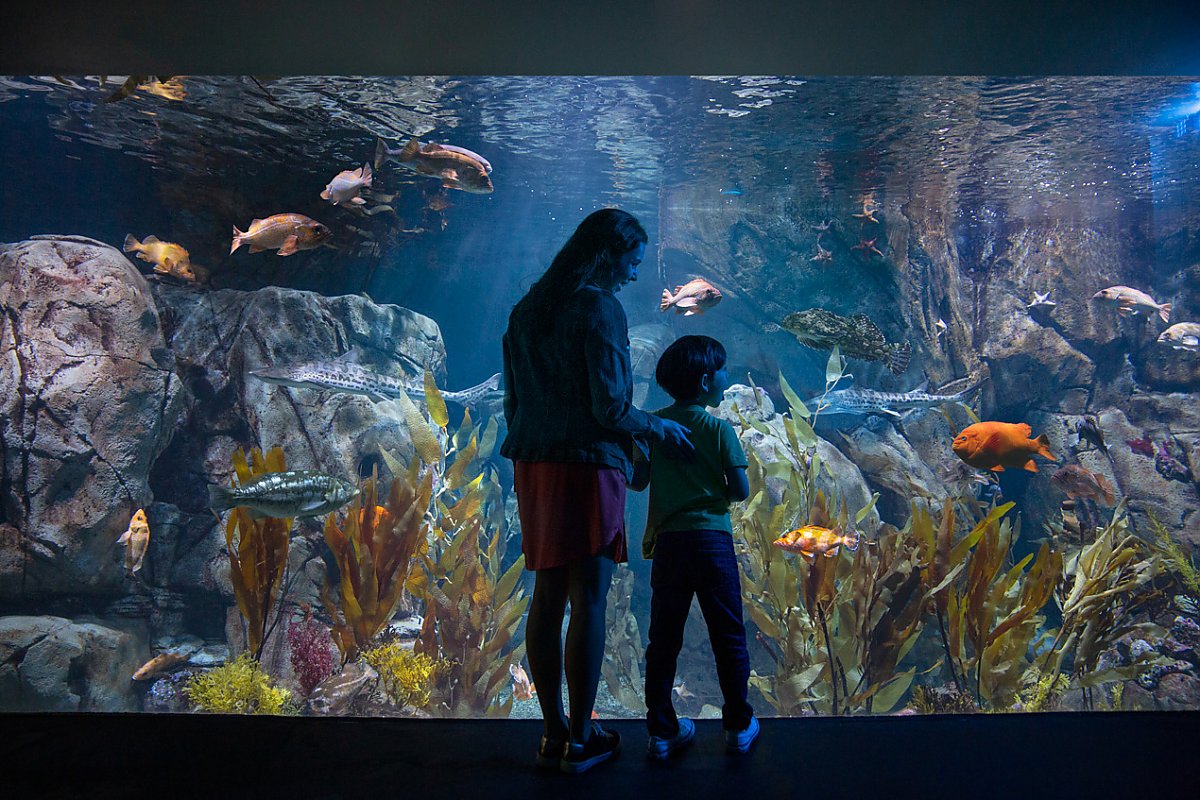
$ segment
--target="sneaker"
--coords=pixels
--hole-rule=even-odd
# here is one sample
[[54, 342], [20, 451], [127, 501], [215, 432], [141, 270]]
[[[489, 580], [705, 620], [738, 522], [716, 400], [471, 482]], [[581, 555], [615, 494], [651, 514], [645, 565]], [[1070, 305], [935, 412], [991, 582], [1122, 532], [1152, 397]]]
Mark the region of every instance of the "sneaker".
[[746, 729], [741, 731], [725, 730], [727, 751], [731, 753], [746, 753], [757, 739], [760, 732], [760, 724], [756, 717], [752, 717]]
[[558, 769], [564, 753], [565, 740], [553, 739], [543, 736], [541, 739], [536, 758], [536, 764], [539, 768]]
[[647, 747], [647, 755], [651, 758], [657, 760], [665, 760], [674, 753], [680, 751], [693, 741], [695, 734], [695, 725], [689, 718], [681, 717], [678, 721], [678, 731], [673, 737], [665, 738], [650, 734]]
[[591, 734], [587, 742], [581, 744], [570, 742], [564, 747], [564, 753], [559, 766], [562, 772], [570, 774], [581, 773], [613, 757], [618, 753], [620, 745], [620, 735], [614, 731], [605, 730], [597, 723], [593, 721]]

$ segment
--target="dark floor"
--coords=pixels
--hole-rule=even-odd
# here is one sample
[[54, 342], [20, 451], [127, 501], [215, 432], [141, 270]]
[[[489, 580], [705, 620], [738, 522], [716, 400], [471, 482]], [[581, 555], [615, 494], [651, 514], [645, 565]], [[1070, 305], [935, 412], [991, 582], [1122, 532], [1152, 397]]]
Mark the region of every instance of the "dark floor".
[[239, 717], [199, 715], [0, 714], [0, 735], [5, 765], [0, 772], [0, 794], [6, 797], [152, 797], [359, 798], [386, 797], [488, 800], [547, 797], [593, 798], [735, 798], [971, 798], [1196, 798], [1200, 712], [992, 715], [819, 719], [765, 719], [760, 743], [745, 757], [726, 756], [718, 720], [699, 721], [695, 746], [668, 765], [649, 764], [644, 757], [646, 735], [639, 721], [613, 721], [624, 740], [620, 757], [579, 777], [539, 773], [531, 766], [541, 723], [514, 719], [477, 721]]

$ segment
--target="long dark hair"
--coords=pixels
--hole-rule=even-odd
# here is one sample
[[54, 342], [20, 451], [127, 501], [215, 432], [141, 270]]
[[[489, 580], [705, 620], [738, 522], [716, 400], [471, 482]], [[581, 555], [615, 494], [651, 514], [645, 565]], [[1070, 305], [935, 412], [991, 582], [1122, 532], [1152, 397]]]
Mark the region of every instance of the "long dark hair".
[[514, 307], [512, 317], [522, 319], [535, 328], [542, 328], [549, 324], [566, 299], [585, 284], [605, 275], [610, 270], [615, 259], [647, 243], [648, 237], [643, 227], [633, 215], [617, 208], [605, 208], [592, 213], [585, 218], [557, 254], [544, 274], [532, 285], [527, 293]]

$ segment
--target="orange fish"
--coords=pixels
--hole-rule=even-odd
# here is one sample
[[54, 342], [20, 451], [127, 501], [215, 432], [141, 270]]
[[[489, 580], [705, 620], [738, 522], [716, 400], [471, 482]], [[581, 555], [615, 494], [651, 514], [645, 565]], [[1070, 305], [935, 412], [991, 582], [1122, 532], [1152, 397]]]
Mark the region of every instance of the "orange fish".
[[168, 670], [175, 665], [188, 660], [188, 655], [181, 652], [167, 651], [155, 656], [140, 667], [132, 676], [132, 680], [139, 681], [146, 680]]
[[518, 664], [510, 664], [509, 670], [513, 680], [513, 695], [515, 700], [532, 700], [536, 690], [523, 667]]
[[1104, 475], [1086, 469], [1076, 464], [1071, 464], [1061, 468], [1052, 475], [1051, 482], [1059, 488], [1064, 490], [1070, 498], [1089, 498], [1098, 502], [1102, 500], [1108, 506], [1112, 506], [1115, 500], [1114, 490]]
[[192, 282], [196, 282], [196, 276], [192, 268], [188, 251], [180, 245], [173, 243], [160, 241], [157, 237], [150, 235], [140, 242], [129, 233], [124, 240], [123, 251], [136, 253], [136, 258], [153, 264], [155, 272]]
[[138, 509], [133, 515], [126, 531], [118, 538], [117, 544], [125, 544], [125, 567], [132, 574], [140, 570], [144, 556], [147, 550], [150, 534], [147, 517], [143, 509]]
[[330, 229], [317, 221], [297, 213], [281, 213], [262, 219], [254, 219], [246, 232], [242, 232], [234, 225], [231, 254], [243, 244], [247, 244], [251, 253], [278, 248], [279, 256], [288, 256], [300, 250], [311, 249], [321, 246], [332, 235]]
[[674, 305], [676, 312], [686, 316], [701, 314], [707, 309], [716, 305], [722, 298], [721, 292], [710, 283], [702, 278], [696, 278], [683, 285], [677, 285], [673, 293], [667, 289], [663, 290], [660, 305], [660, 311], [665, 311]]
[[854, 531], [844, 534], [837, 530], [814, 525], [807, 525], [787, 532], [774, 541], [773, 545], [787, 552], [796, 553], [812, 562], [818, 554], [833, 558], [838, 555], [839, 548], [844, 546], [848, 551], [857, 551], [859, 544], [859, 534]]
[[1033, 429], [1026, 423], [1008, 423], [993, 421], [985, 421], [968, 426], [953, 440], [952, 449], [961, 460], [973, 467], [999, 472], [1007, 468], [1023, 468], [1032, 472], [1038, 471], [1032, 456], [1038, 454], [1053, 461], [1057, 460], [1049, 451], [1049, 441], [1044, 433], [1035, 439], [1030, 438]]

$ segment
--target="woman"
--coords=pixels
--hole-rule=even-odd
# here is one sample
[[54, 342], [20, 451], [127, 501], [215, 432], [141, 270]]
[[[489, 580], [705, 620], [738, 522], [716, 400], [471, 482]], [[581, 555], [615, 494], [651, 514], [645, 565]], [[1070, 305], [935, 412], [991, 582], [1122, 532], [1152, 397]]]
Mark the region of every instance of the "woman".
[[[636, 278], [648, 237], [634, 216], [617, 209], [602, 209], [585, 218], [539, 279], [513, 309], [503, 343], [507, 435], [500, 452], [515, 462], [515, 482], [526, 567], [535, 571], [535, 584], [526, 627], [527, 655], [545, 725], [536, 763], [579, 774], [616, 754], [620, 737], [591, 720], [604, 652], [606, 598], [615, 563], [627, 561], [624, 516], [626, 482], [633, 478], [631, 458], [634, 436], [660, 442], [681, 455], [690, 452], [686, 427], [633, 408], [627, 318], [614, 293]], [[565, 647], [565, 668], [571, 714], [568, 721], [561, 694], [564, 654], [560, 631], [568, 600], [572, 609]]]

